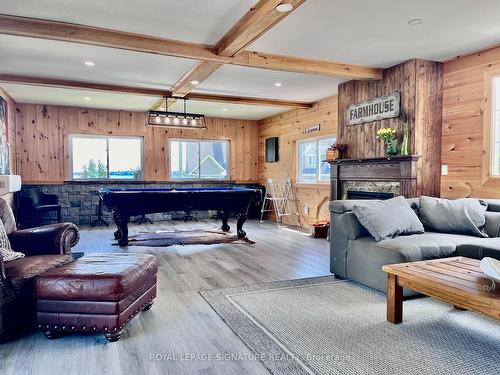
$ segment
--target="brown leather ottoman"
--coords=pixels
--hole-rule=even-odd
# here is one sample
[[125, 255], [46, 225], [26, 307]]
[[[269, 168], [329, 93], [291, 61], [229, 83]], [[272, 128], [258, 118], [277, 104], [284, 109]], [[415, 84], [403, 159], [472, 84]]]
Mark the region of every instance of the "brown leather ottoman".
[[48, 338], [55, 338], [66, 332], [102, 332], [109, 341], [118, 341], [122, 334], [124, 326], [139, 312], [149, 310], [156, 295], [156, 283], [158, 266], [156, 256], [144, 254], [130, 254], [89, 254], [70, 263], [43, 274], [35, 280], [35, 295], [37, 302], [37, 317], [38, 327], [43, 330]]

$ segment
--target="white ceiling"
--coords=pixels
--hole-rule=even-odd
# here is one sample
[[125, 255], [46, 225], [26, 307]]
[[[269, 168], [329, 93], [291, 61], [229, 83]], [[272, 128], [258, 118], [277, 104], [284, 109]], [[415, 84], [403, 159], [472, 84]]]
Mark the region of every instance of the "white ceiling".
[[[414, 57], [439, 60], [500, 44], [500, 0], [308, 0], [248, 48], [259, 51], [341, 61], [352, 63], [386, 67]], [[2, 1], [0, 3], [0, 13], [71, 22], [200, 43], [215, 44], [257, 0], [109, 0], [105, 1], [43, 0]], [[179, 79], [195, 62], [191, 60], [55, 41], [0, 35], [0, 73], [20, 74], [122, 85], [158, 88], [167, 88]], [[232, 66], [224, 66], [194, 90], [199, 92], [306, 101], [314, 101], [336, 94], [339, 80], [333, 78]], [[91, 104], [83, 101], [83, 92], [79, 90], [45, 89], [31, 87], [27, 85], [2, 85], [16, 100], [60, 104], [116, 108], [129, 103], [133, 110], [146, 110], [153, 99], [142, 96], [95, 93]], [[208, 102], [198, 107], [208, 114], [216, 113], [226, 117], [263, 118], [284, 109], [254, 106], [236, 106], [225, 113], [221, 112], [221, 104]], [[414, 18], [424, 18], [424, 23], [418, 26], [409, 26], [407, 21]], [[87, 60], [95, 61], [95, 67], [89, 68], [82, 64]], [[283, 82], [283, 87], [275, 88], [274, 82]]]
[[0, 5], [0, 13], [68, 22], [155, 36], [199, 43], [214, 44], [231, 28], [233, 24], [255, 4], [256, 0], [87, 0], [1, 0]]
[[[266, 70], [262, 69], [241, 67], [232, 65], [223, 65], [206, 80], [196, 87], [196, 91], [213, 93], [227, 95], [235, 95], [264, 97], [280, 99], [312, 102], [337, 94], [338, 84], [346, 80], [332, 77], [321, 76], [279, 71]], [[274, 83], [281, 83], [282, 87], [276, 87]]]
[[[30, 85], [6, 83], [1, 85], [12, 97], [16, 102], [53, 105], [73, 106], [106, 109], [136, 111], [147, 111], [157, 102], [158, 97], [86, 90], [46, 87]], [[233, 118], [255, 120], [271, 116], [288, 110], [282, 107], [269, 107], [234, 104], [187, 100], [187, 112], [198, 113], [213, 117]], [[179, 101], [170, 107], [171, 111], [183, 112], [183, 101]], [[84, 98], [89, 96], [90, 100]]]
[[[6, 83], [1, 85], [17, 103], [28, 103], [54, 105], [75, 106], [121, 110], [140, 111], [150, 109], [159, 98], [155, 97], [97, 91], [73, 89], [47, 87], [19, 84]], [[90, 102], [84, 99], [86, 96], [91, 98]]]
[[[283, 21], [267, 32], [248, 48], [252, 50], [335, 60], [358, 64], [387, 67], [415, 57], [440, 61], [500, 43], [500, 0], [494, 0], [319, 0], [308, 0]], [[416, 18], [424, 19], [424, 23], [418, 26], [408, 26], [408, 21]]]
[[[0, 72], [5, 73], [47, 77], [126, 86], [132, 86], [169, 89], [184, 73], [192, 67], [196, 61], [151, 54], [65, 42], [5, 35], [0, 35]], [[91, 61], [95, 63], [94, 67], [89, 67], [84, 64], [85, 61]]]

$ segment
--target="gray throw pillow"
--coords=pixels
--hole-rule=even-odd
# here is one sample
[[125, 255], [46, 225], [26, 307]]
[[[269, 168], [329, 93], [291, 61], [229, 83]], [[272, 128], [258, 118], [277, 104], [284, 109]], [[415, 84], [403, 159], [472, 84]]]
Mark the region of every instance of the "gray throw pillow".
[[464, 198], [452, 200], [422, 196], [420, 199], [419, 215], [422, 222], [426, 228], [432, 231], [448, 233], [465, 234], [481, 237], [488, 237], [484, 229], [486, 218], [487, 203], [478, 199]]
[[384, 239], [396, 237], [400, 235], [404, 235], [420, 233], [424, 233], [424, 228], [418, 217], [403, 196], [399, 196], [388, 200], [377, 202], [370, 202], [366, 204], [361, 204], [353, 206], [353, 211], [359, 221], [378, 242]]

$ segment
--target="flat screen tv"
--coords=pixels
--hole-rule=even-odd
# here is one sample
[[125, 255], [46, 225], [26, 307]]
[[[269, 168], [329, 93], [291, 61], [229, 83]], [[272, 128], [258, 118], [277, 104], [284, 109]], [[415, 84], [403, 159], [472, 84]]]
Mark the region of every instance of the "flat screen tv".
[[279, 143], [278, 140], [280, 139], [277, 137], [273, 137], [271, 138], [267, 138], [265, 142], [265, 148], [266, 162], [270, 163], [273, 162], [277, 162], [279, 159], [278, 147]]

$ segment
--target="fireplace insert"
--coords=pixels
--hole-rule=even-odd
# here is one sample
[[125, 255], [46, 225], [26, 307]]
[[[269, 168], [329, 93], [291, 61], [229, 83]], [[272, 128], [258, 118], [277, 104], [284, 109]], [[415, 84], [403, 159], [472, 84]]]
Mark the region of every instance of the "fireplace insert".
[[368, 199], [373, 199], [384, 200], [389, 199], [394, 197], [394, 193], [384, 192], [378, 192], [360, 191], [356, 191], [348, 190], [347, 193], [347, 199], [351, 200]]

